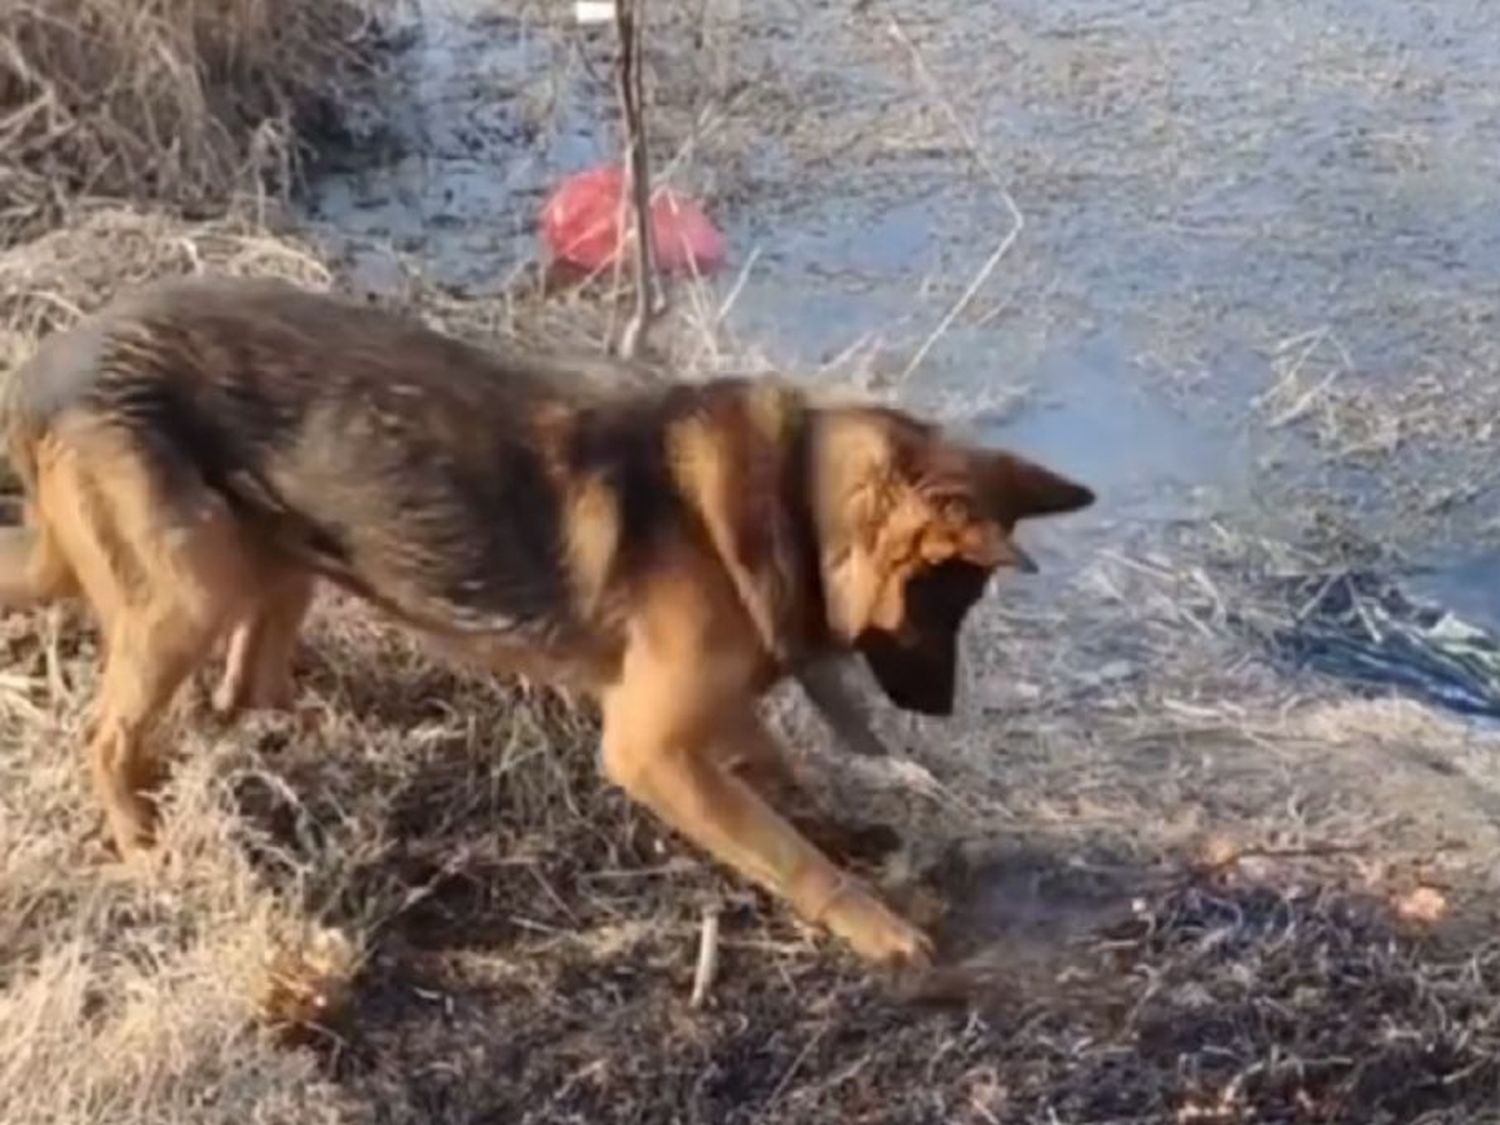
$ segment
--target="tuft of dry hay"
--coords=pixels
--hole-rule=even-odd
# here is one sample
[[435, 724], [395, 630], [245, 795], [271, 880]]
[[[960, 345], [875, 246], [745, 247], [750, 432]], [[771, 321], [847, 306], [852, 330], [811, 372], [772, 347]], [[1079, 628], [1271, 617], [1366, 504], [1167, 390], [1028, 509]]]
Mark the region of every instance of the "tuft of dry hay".
[[319, 1032], [333, 1031], [345, 1016], [362, 959], [355, 940], [338, 928], [307, 926], [304, 931], [280, 943], [265, 956], [265, 976], [256, 998], [260, 1018], [273, 1027], [287, 1044], [304, 1042]]
[[10, 0], [0, 8], [0, 247], [53, 224], [71, 198], [95, 196], [157, 200], [188, 208], [217, 207], [236, 190], [284, 189], [301, 161], [297, 134], [330, 126], [341, 82], [361, 61], [359, 46], [373, 8], [362, 0]]
[[1263, 1121], [1445, 1120], [1458, 1106], [1481, 1107], [1500, 1081], [1500, 1031], [1493, 1018], [1493, 996], [1500, 983], [1500, 948], [1447, 946], [1440, 936], [1410, 930], [1364, 896], [1340, 888], [1331, 872], [1286, 866], [1266, 878], [1196, 881], [1139, 904], [1135, 918], [1106, 933], [1081, 957], [1066, 983], [1089, 1001], [1071, 1015], [1072, 1035], [1032, 1043], [1039, 1075], [1057, 1074], [1034, 1105], [1076, 1120], [1120, 1119]]
[[103, 206], [86, 209], [74, 223], [0, 252], [0, 373], [27, 359], [41, 337], [63, 329], [131, 287], [159, 278], [209, 272], [245, 276], [277, 276], [320, 290], [330, 288], [333, 278], [314, 247], [290, 234], [275, 234], [259, 222], [236, 215], [194, 223], [161, 210]]

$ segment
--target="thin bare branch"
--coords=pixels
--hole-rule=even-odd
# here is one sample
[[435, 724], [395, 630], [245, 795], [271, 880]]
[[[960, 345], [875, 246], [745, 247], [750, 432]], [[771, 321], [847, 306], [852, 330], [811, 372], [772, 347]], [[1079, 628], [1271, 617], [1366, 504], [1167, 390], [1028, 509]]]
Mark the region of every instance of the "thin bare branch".
[[641, 60], [644, 3], [637, 0], [616, 0], [616, 24], [619, 38], [618, 89], [623, 118], [627, 153], [627, 192], [635, 226], [635, 281], [634, 310], [621, 335], [617, 351], [623, 358], [633, 358], [644, 345], [656, 312], [654, 256], [650, 218], [651, 186], [648, 157]]

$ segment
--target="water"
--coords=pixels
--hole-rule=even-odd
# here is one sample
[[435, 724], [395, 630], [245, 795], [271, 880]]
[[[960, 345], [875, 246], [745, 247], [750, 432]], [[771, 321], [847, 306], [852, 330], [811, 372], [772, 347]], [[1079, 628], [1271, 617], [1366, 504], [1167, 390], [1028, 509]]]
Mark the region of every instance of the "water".
[[1479, 628], [1500, 632], [1500, 555], [1487, 552], [1454, 559], [1434, 568], [1416, 573], [1409, 580], [1410, 589], [1420, 599], [1445, 607], [1457, 616]]
[[[1315, 506], [1348, 512], [1373, 536], [1428, 564], [1421, 582], [1497, 626], [1494, 464], [1485, 412], [1500, 409], [1500, 85], [1500, 6], [1484, 0], [1010, 0], [1002, 6], [919, 0], [849, 6], [780, 0], [760, 6], [711, 1], [654, 8], [653, 60], [663, 82], [654, 135], [687, 154], [674, 180], [707, 196], [741, 263], [758, 254], [733, 312], [733, 328], [796, 365], [810, 365], [871, 339], [898, 372], [1010, 228], [995, 174], [1025, 215], [1025, 230], [990, 282], [902, 390], [914, 404], [936, 404], [1096, 485], [1102, 503], [1060, 536], [1209, 509], [1251, 531], [1274, 530]], [[420, 3], [420, 37], [404, 57], [395, 137], [404, 155], [324, 175], [309, 200], [308, 213], [378, 280], [390, 253], [412, 254], [439, 280], [477, 293], [497, 290], [537, 252], [533, 225], [544, 191], [564, 173], [610, 156], [614, 109], [606, 66], [612, 29], [575, 30], [563, 5], [491, 0], [466, 6]], [[1283, 342], [1313, 335], [1321, 342], [1299, 366]], [[1267, 427], [1266, 417], [1306, 399], [1291, 425]], [[1280, 398], [1262, 399], [1290, 371]]]

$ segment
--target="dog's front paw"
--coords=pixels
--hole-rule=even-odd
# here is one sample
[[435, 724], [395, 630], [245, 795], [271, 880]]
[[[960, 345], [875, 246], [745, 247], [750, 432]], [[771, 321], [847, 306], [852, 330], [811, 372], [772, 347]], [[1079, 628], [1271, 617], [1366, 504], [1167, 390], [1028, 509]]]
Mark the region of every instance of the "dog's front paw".
[[869, 892], [851, 884], [827, 907], [822, 920], [829, 930], [849, 943], [862, 958], [875, 964], [926, 969], [931, 963], [934, 949], [930, 938], [920, 929], [897, 914]]

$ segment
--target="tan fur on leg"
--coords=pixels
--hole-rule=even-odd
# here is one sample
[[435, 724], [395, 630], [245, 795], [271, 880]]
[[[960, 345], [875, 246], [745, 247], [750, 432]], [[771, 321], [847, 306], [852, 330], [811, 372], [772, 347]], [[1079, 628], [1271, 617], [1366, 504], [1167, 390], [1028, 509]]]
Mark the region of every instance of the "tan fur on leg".
[[151, 733], [185, 677], [204, 658], [227, 621], [244, 612], [247, 593], [255, 588], [254, 574], [233, 516], [221, 500], [208, 494], [185, 496], [163, 489], [136, 451], [108, 433], [82, 432], [44, 463], [39, 488], [42, 521], [77, 579], [105, 634], [105, 664], [89, 753], [95, 789], [119, 852], [126, 856], [151, 844], [156, 819], [150, 794], [163, 775], [163, 759]]
[[[773, 893], [786, 899], [805, 919], [824, 926], [850, 943], [861, 956], [876, 962], [925, 962], [931, 954], [928, 939], [835, 865], [743, 781], [725, 770], [723, 754], [712, 749], [722, 739], [724, 714], [742, 721], [745, 703], [716, 698], [710, 671], [673, 657], [675, 647], [659, 630], [654, 638], [641, 634], [625, 655], [623, 680], [604, 696], [603, 764], [610, 778], [695, 844]], [[762, 747], [750, 752], [762, 766], [769, 756]], [[738, 726], [742, 753], [754, 741], [743, 738], [747, 727]]]

